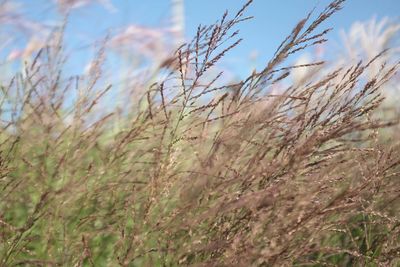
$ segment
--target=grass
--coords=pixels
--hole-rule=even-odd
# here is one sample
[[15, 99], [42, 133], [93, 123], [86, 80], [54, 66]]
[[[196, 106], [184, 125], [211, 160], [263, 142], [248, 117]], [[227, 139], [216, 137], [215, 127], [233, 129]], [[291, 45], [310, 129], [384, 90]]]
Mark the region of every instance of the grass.
[[[223, 56], [241, 42], [235, 27], [246, 19], [245, 11], [251, 0], [232, 16], [227, 13], [213, 26], [200, 26], [193, 40], [179, 48], [162, 67], [169, 72], [166, 79], [146, 84], [145, 92], [139, 101], [111, 111], [105, 97], [114, 90], [102, 82], [102, 61], [106, 45], [102, 48], [88, 76], [65, 78], [63, 72], [62, 32], [54, 36], [54, 45], [44, 49], [19, 73], [7, 84], [2, 84], [1, 105], [2, 110], [0, 175], [0, 261], [2, 266], [161, 266], [400, 266], [399, 144], [396, 130], [399, 114], [392, 112], [392, 118], [378, 118], [384, 95], [380, 88], [394, 76], [399, 64], [385, 64], [373, 75], [366, 75], [374, 61], [380, 58], [385, 52], [368, 61], [326, 72], [328, 66], [323, 61], [299, 66], [285, 65], [288, 58], [308, 47], [325, 42], [326, 30], [319, 31], [319, 25], [342, 7], [343, 1], [335, 0], [313, 19], [311, 13], [298, 24], [284, 41], [264, 69], [235, 84], [216, 85], [223, 73], [210, 78], [209, 71]], [[312, 68], [318, 72], [299, 84], [291, 84], [290, 73], [295, 68]]]

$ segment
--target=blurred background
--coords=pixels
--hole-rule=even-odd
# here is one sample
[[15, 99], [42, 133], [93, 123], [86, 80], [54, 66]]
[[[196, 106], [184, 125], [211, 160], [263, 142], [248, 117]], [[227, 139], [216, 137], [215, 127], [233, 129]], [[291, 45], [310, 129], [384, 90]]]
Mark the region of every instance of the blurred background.
[[[0, 4], [1, 37], [0, 58], [2, 75], [0, 79], [7, 80], [11, 74], [23, 68], [23, 62], [29, 61], [38, 50], [49, 44], [52, 34], [64, 26], [63, 49], [67, 59], [64, 70], [66, 75], [81, 75], [90, 70], [97, 51], [104, 44], [107, 49], [106, 72], [105, 77], [114, 84], [133, 83], [137, 74], [159, 67], [178, 46], [194, 37], [199, 24], [208, 25], [219, 19], [226, 10], [235, 13], [246, 1], [220, 0], [216, 1], [160, 0], [145, 1], [131, 0], [2, 0]], [[346, 2], [343, 10], [328, 20], [329, 24], [323, 26], [335, 28], [328, 34], [329, 42], [319, 46], [295, 59], [299, 63], [306, 63], [313, 60], [323, 59], [337, 63], [373, 57], [383, 49], [391, 47], [392, 51], [387, 58], [395, 53], [399, 53], [399, 25], [400, 2], [396, 0], [352, 0]], [[275, 50], [295, 25], [313, 9], [315, 16], [329, 4], [330, 0], [319, 0], [297, 1], [291, 0], [269, 1], [255, 0], [246, 13], [254, 18], [241, 24], [240, 36], [245, 40], [224, 58], [218, 67], [225, 70], [225, 79], [232, 80], [244, 78], [254, 69], [261, 69], [272, 56]], [[303, 74], [299, 72], [294, 76]]]

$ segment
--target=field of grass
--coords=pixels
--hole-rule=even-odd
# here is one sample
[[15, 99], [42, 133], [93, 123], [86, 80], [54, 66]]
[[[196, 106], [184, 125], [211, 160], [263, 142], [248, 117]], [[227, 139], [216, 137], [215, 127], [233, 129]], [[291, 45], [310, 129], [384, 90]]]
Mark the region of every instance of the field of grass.
[[[241, 41], [236, 30], [247, 18], [245, 12], [249, 2], [236, 13], [226, 14], [214, 25], [200, 27], [192, 41], [180, 47], [156, 72], [167, 74], [162, 80], [158, 74], [143, 83], [144, 93], [139, 97], [133, 92], [125, 92], [126, 107], [113, 108], [106, 95], [115, 94], [114, 87], [103, 82], [102, 60], [107, 46], [101, 47], [89, 74], [78, 77], [65, 77], [62, 32], [55, 33], [53, 45], [43, 49], [18, 73], [7, 83], [1, 84], [0, 102], [1, 116], [0, 141], [0, 266], [342, 266], [400, 266], [400, 141], [398, 131], [399, 114], [396, 107], [384, 104], [385, 93], [382, 89], [396, 74], [398, 63], [388, 63], [372, 68], [388, 51], [383, 51], [371, 60], [335, 68], [321, 62], [299, 65], [288, 65], [289, 58], [307, 48], [325, 42], [326, 31], [318, 26], [342, 7], [343, 1], [335, 0], [320, 14], [311, 14], [299, 23], [282, 43], [264, 69], [235, 84], [218, 85], [223, 76], [209, 71]], [[300, 68], [308, 68], [313, 71], [299, 83], [292, 83], [291, 72]]]

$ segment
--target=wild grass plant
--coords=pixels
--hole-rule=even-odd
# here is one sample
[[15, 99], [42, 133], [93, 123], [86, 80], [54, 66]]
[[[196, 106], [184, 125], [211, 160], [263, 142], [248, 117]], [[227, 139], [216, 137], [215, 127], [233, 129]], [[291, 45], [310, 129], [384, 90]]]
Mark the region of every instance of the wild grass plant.
[[[383, 51], [367, 61], [333, 69], [322, 61], [299, 65], [286, 65], [289, 58], [303, 50], [326, 41], [325, 36], [329, 30], [320, 30], [320, 24], [341, 9], [344, 1], [335, 0], [318, 15], [308, 14], [284, 40], [264, 69], [235, 84], [215, 85], [224, 76], [222, 72], [210, 78], [209, 71], [241, 41], [237, 29], [247, 18], [245, 12], [251, 0], [232, 16], [226, 12], [216, 24], [199, 27], [193, 40], [181, 46], [159, 70], [168, 71], [165, 79], [143, 83], [146, 89], [137, 102], [128, 104], [122, 108], [111, 108], [105, 97], [113, 92], [113, 87], [102, 82], [102, 63], [107, 45], [101, 47], [89, 75], [67, 78], [62, 71], [66, 58], [63, 51], [62, 29], [54, 34], [53, 41], [7, 83], [1, 85], [0, 180], [0, 261], [2, 266], [333, 266], [400, 266], [399, 135], [387, 130], [398, 123], [398, 115], [394, 110], [389, 117], [375, 116], [385, 96], [381, 89], [395, 74], [399, 63], [383, 64], [371, 76], [370, 67], [388, 52]], [[289, 78], [292, 71], [300, 68], [311, 68], [319, 74], [303, 77], [302, 83], [292, 83]], [[135, 95], [128, 91], [125, 97]]]

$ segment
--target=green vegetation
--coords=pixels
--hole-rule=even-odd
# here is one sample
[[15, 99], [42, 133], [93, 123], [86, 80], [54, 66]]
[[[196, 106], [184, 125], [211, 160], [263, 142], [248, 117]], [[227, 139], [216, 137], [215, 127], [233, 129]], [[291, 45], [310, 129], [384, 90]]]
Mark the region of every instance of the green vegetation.
[[[287, 58], [304, 49], [326, 41], [324, 37], [327, 32], [318, 30], [320, 24], [341, 8], [343, 1], [336, 0], [312, 21], [311, 14], [297, 25], [262, 71], [253, 73], [246, 79], [235, 84], [217, 85], [223, 74], [212, 77], [209, 71], [220, 59], [240, 42], [235, 28], [248, 18], [243, 15], [249, 2], [233, 16], [226, 14], [216, 24], [199, 28], [193, 41], [180, 47], [158, 71], [169, 70], [166, 79], [144, 82], [146, 90], [137, 102], [127, 104], [123, 109], [112, 108], [105, 96], [113, 94], [113, 87], [103, 85], [101, 65], [106, 46], [102, 48], [88, 76], [65, 78], [63, 72], [62, 34], [55, 34], [54, 45], [42, 50], [29, 64], [8, 83], [1, 86], [0, 179], [0, 262], [2, 266], [339, 266], [400, 266], [400, 168], [399, 137], [397, 131], [398, 114], [385, 105], [385, 118], [381, 118], [384, 95], [381, 89], [395, 74], [399, 64], [385, 64], [371, 75], [371, 68], [387, 51], [366, 62], [334, 69], [320, 61], [299, 66], [286, 66]], [[297, 68], [309, 68], [314, 71], [300, 83], [291, 84], [290, 73]]]

